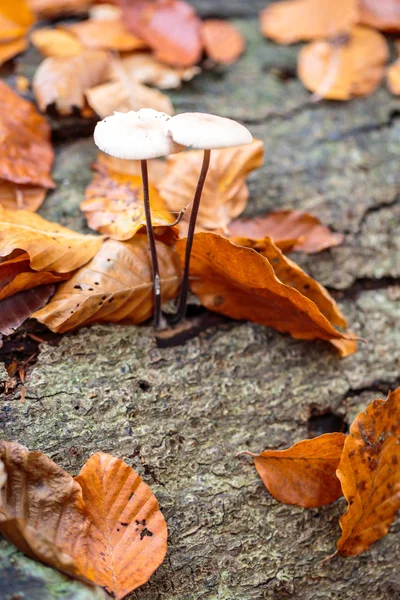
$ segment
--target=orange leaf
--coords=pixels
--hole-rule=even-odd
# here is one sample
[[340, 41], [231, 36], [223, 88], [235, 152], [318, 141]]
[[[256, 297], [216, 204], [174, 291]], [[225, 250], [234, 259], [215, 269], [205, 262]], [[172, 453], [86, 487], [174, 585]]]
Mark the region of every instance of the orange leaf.
[[170, 0], [166, 2], [162, 0], [137, 0], [133, 3], [128, 0], [118, 0], [123, 11], [124, 19], [128, 27], [133, 33], [146, 42], [155, 51], [157, 58], [168, 64], [179, 67], [189, 67], [199, 62], [202, 54], [202, 45], [200, 36], [201, 22], [193, 8], [183, 0]]
[[39, 18], [54, 18], [62, 16], [67, 16], [73, 14], [77, 14], [86, 13], [92, 3], [92, 0], [28, 0], [31, 9]]
[[66, 279], [69, 275], [60, 275], [44, 271], [37, 272], [32, 270], [29, 265], [30, 262], [28, 254], [23, 254], [0, 263], [0, 301], [19, 292], [27, 290], [39, 286], [50, 283], [55, 283]]
[[[50, 303], [33, 316], [53, 331], [64, 332], [95, 322], [117, 322], [125, 320], [135, 323], [139, 323], [151, 317], [153, 308], [152, 276], [147, 236], [138, 234], [128, 242], [122, 242], [107, 240], [90, 263], [76, 272], [69, 281], [60, 285]], [[177, 296], [180, 280], [178, 261], [173, 249], [158, 241], [157, 247], [161, 278], [161, 285], [164, 302]]]
[[[55, 285], [48, 284], [23, 291], [17, 293], [0, 301], [0, 334], [5, 335], [11, 335], [19, 328], [22, 323], [32, 316], [33, 313], [43, 307], [54, 293]], [[1, 520], [1, 510], [0, 512], [0, 522]]]
[[[247, 203], [249, 192], [244, 180], [250, 172], [262, 165], [263, 159], [263, 142], [255, 140], [250, 144], [243, 146], [212, 151], [210, 166], [203, 191], [197, 222], [199, 227], [225, 230], [233, 218], [241, 214]], [[183, 209], [191, 205], [195, 192], [203, 158], [203, 151], [186, 151], [167, 157], [168, 170], [165, 178], [159, 183], [158, 188], [162, 197], [166, 202], [171, 212], [176, 215]], [[184, 221], [189, 221], [191, 209], [185, 213]]]
[[400, 32], [400, 4], [398, 0], [360, 0], [360, 23], [367, 25], [380, 30], [394, 32]]
[[75, 270], [90, 260], [102, 244], [102, 237], [79, 234], [58, 224], [47, 221], [36, 214], [26, 211], [7, 211], [0, 208], [0, 256], [7, 256], [17, 249], [24, 250], [29, 255], [31, 268], [37, 271], [50, 271], [60, 273], [65, 273]]
[[352, 425], [344, 446], [342, 457], [337, 470], [337, 475], [341, 482], [344, 495], [348, 502], [347, 510], [340, 520], [342, 535], [337, 544], [338, 551], [345, 556], [355, 556], [367, 550], [371, 544], [387, 534], [390, 525], [400, 507], [400, 389], [390, 393], [386, 401], [378, 399], [373, 401], [366, 410], [358, 415]]
[[18, 38], [23, 37], [34, 22], [34, 17], [26, 0], [11, 0], [13, 1], [3, 0], [0, 6], [0, 41], [3, 42], [15, 40]]
[[25, 51], [28, 45], [27, 39], [23, 38], [18, 39], [14, 40], [8, 42], [0, 43], [0, 66], [12, 58], [21, 53]]
[[[301, 339], [314, 339], [318, 338], [326, 340], [347, 338], [347, 336], [338, 332], [333, 327], [314, 302], [305, 297], [297, 290], [283, 283], [277, 278], [269, 261], [254, 250], [235, 245], [221, 236], [211, 233], [195, 233], [190, 269], [192, 290], [199, 298], [203, 305], [211, 310], [228, 316], [235, 319], [246, 319], [275, 329]], [[177, 249], [183, 261], [186, 240], [178, 240]]]
[[[128, 160], [122, 159], [108, 155], [100, 151], [97, 156], [97, 161], [93, 166], [93, 168], [101, 173], [114, 172], [124, 175], [131, 176], [141, 176], [141, 165], [139, 160]], [[157, 187], [159, 183], [166, 174], [167, 166], [166, 161], [159, 159], [150, 159], [147, 161], [149, 181], [152, 186]]]
[[304, 40], [312, 40], [322, 38], [332, 38], [349, 32], [352, 25], [356, 24], [358, 17], [358, 0], [300, 0], [287, 0], [283, 2], [270, 4], [261, 14], [261, 30], [264, 36], [268, 37], [281, 44], [289, 44]]
[[44, 56], [51, 57], [70, 57], [80, 55], [83, 51], [83, 47], [79, 40], [75, 36], [68, 32], [60, 29], [46, 28], [37, 29], [32, 32], [30, 38], [32, 43]]
[[343, 43], [324, 41], [316, 41], [303, 47], [299, 53], [298, 62], [298, 74], [305, 87], [323, 98], [338, 100], [347, 100], [353, 97], [370, 95], [379, 85], [384, 73], [384, 67], [389, 57], [387, 42], [383, 36], [377, 32], [364, 27], [353, 27], [349, 40]]
[[300, 441], [288, 449], [277, 451], [267, 450], [258, 455], [252, 454], [256, 468], [263, 482], [269, 491], [277, 500], [286, 504], [296, 505], [305, 508], [319, 507], [333, 502], [342, 495], [340, 482], [335, 473], [339, 463], [346, 437], [343, 433], [328, 433], [312, 439]]
[[[114, 171], [104, 171], [95, 174], [93, 180], [85, 190], [85, 199], [82, 203], [80, 208], [84, 212], [90, 227], [117, 240], [123, 241], [132, 238], [146, 223], [143, 200], [142, 181], [140, 176], [125, 175]], [[167, 209], [166, 205], [157, 191], [153, 186], [149, 186], [153, 227], [166, 226], [176, 220]]]
[[211, 59], [217, 62], [228, 64], [235, 62], [245, 50], [245, 42], [243, 36], [235, 26], [226, 21], [214, 19], [209, 19], [202, 22], [201, 35], [206, 52]]
[[42, 116], [38, 114], [33, 104], [21, 98], [9, 87], [2, 81], [0, 81], [0, 111], [2, 115], [0, 126], [0, 178], [17, 183], [53, 188], [54, 184], [50, 176], [50, 172], [53, 161], [54, 155], [50, 140], [50, 127]]
[[87, 50], [78, 56], [66, 57], [50, 57], [45, 59], [38, 68], [33, 79], [33, 90], [40, 109], [45, 112], [49, 106], [53, 104], [61, 115], [69, 115], [73, 113], [74, 108], [85, 109], [85, 93], [88, 89], [109, 79], [111, 61], [109, 55], [104, 51]]
[[67, 32], [70, 32], [76, 36], [84, 47], [88, 49], [123, 51], [128, 51], [146, 48], [147, 44], [129, 32], [125, 24], [120, 20], [106, 20], [88, 19], [72, 25], [63, 26]]
[[229, 238], [236, 243], [240, 243], [239, 238], [261, 241], [265, 237], [271, 237], [277, 246], [295, 240], [301, 240], [292, 244], [292, 250], [312, 254], [340, 244], [344, 241], [342, 234], [332, 232], [315, 217], [309, 214], [293, 210], [281, 210], [258, 217], [233, 221], [229, 226]]
[[15, 184], [5, 180], [0, 180], [0, 206], [7, 210], [13, 210], [22, 209], [34, 212], [40, 207], [46, 195], [47, 190], [40, 187], [27, 186]]

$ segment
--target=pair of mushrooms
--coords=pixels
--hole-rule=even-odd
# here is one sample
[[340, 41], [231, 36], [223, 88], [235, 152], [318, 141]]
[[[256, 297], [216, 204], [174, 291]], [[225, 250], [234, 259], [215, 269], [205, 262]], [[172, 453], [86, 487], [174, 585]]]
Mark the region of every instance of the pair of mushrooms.
[[141, 160], [141, 166], [144, 204], [147, 232], [150, 248], [153, 280], [154, 314], [154, 327], [160, 328], [162, 319], [161, 306], [161, 285], [154, 232], [152, 224], [149, 194], [147, 160], [180, 152], [186, 147], [204, 150], [203, 162], [193, 202], [189, 225], [185, 254], [184, 270], [176, 314], [170, 319], [170, 323], [177, 324], [185, 317], [189, 284], [189, 275], [190, 259], [197, 217], [202, 193], [210, 162], [211, 150], [238, 146], [251, 143], [253, 138], [250, 132], [245, 127], [233, 120], [203, 113], [184, 113], [172, 117], [152, 109], [142, 109], [136, 112], [117, 113], [104, 119], [97, 124], [94, 134], [95, 143], [102, 151], [112, 156], [129, 160]]

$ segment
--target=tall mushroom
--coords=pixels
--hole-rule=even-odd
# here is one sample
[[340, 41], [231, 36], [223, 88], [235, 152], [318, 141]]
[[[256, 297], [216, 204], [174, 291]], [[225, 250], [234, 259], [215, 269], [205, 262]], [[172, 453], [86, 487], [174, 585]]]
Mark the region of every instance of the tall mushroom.
[[171, 137], [166, 134], [165, 127], [170, 117], [163, 113], [150, 109], [140, 109], [138, 112], [130, 111], [126, 113], [115, 113], [99, 122], [96, 126], [94, 134], [94, 140], [97, 146], [104, 152], [112, 156], [128, 160], [140, 160], [141, 164], [143, 193], [147, 232], [151, 256], [153, 283], [154, 311], [154, 327], [159, 328], [161, 324], [161, 286], [154, 232], [152, 223], [149, 193], [147, 159], [169, 155], [181, 151], [183, 147], [173, 141]]
[[251, 143], [253, 139], [251, 134], [244, 126], [233, 120], [205, 113], [183, 113], [170, 118], [165, 124], [165, 130], [171, 137], [174, 142], [195, 149], [204, 150], [204, 156], [201, 170], [192, 206], [187, 238], [183, 276], [178, 304], [177, 311], [170, 321], [172, 323], [178, 323], [185, 317], [189, 284], [189, 277], [190, 259], [196, 223], [201, 197], [209, 166], [212, 149], [216, 149], [239, 146]]

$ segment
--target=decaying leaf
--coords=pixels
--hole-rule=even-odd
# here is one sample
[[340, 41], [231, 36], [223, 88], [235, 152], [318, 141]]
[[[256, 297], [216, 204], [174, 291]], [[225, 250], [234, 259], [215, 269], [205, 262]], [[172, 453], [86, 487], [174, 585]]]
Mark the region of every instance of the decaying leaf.
[[13, 1], [3, 0], [0, 6], [0, 43], [9, 42], [24, 37], [34, 22], [34, 16], [32, 13], [26, 0], [11, 0]]
[[14, 40], [8, 42], [0, 43], [0, 66], [12, 58], [25, 51], [28, 45], [27, 39], [23, 38], [18, 39]]
[[[212, 233], [197, 233], [194, 238], [190, 269], [192, 291], [200, 299], [201, 303], [212, 311], [221, 313], [235, 319], [244, 319], [262, 324], [301, 339], [347, 339], [346, 335], [336, 331], [314, 302], [305, 297], [297, 290], [281, 282], [274, 273], [273, 267], [266, 258], [253, 250], [232, 244], [229, 240]], [[182, 261], [184, 255], [186, 240], [178, 240], [177, 249]]]
[[40, 18], [53, 18], [70, 15], [86, 13], [93, 2], [93, 0], [28, 0], [28, 3], [32, 11]]
[[122, 67], [125, 72], [127, 77], [140, 83], [154, 86], [161, 89], [172, 89], [180, 87], [182, 81], [189, 81], [196, 75], [201, 72], [200, 68], [195, 66], [184, 68], [178, 68], [167, 65], [156, 58], [151, 54], [142, 52], [122, 56], [120, 62]]
[[[152, 278], [149, 249], [146, 235], [138, 234], [128, 242], [122, 242], [107, 240], [90, 263], [76, 272], [69, 281], [59, 286], [55, 295], [50, 303], [33, 316], [53, 331], [64, 332], [94, 322], [118, 322], [125, 319], [138, 324], [151, 316], [153, 308]], [[164, 302], [176, 296], [180, 282], [180, 273], [174, 250], [161, 242], [156, 242], [161, 275], [161, 284]]]
[[[139, 160], [129, 160], [121, 159], [99, 152], [97, 156], [97, 161], [92, 167], [97, 171], [101, 173], [114, 172], [124, 175], [135, 176], [141, 176], [141, 165]], [[157, 187], [159, 183], [166, 174], [167, 164], [165, 160], [157, 159], [149, 159], [147, 162], [149, 181], [152, 186]]]
[[[263, 142], [255, 140], [250, 144], [243, 146], [212, 151], [210, 166], [202, 196], [197, 223], [200, 228], [226, 230], [231, 220], [241, 214], [247, 203], [249, 194], [245, 179], [251, 171], [260, 167], [263, 161]], [[183, 209], [191, 206], [196, 188], [203, 159], [203, 151], [185, 151], [178, 154], [169, 156], [167, 160], [168, 168], [166, 176], [159, 184], [158, 188], [170, 211], [174, 214], [178, 214]], [[191, 211], [189, 207], [183, 220], [189, 221]]]
[[23, 253], [15, 257], [0, 262], [0, 301], [17, 293], [49, 283], [56, 283], [65, 279], [69, 276], [43, 271], [33, 271], [30, 266], [29, 254]]
[[209, 19], [202, 22], [201, 35], [204, 47], [207, 54], [211, 59], [217, 62], [228, 64], [235, 62], [241, 55], [244, 51], [245, 47], [245, 42], [243, 36], [235, 26], [226, 21], [215, 19]]
[[[54, 284], [48, 284], [19, 292], [0, 301], [0, 334], [5, 335], [11, 335], [36, 311], [43, 307], [49, 300], [54, 293], [55, 289]], [[1, 531], [1, 506], [0, 508], [0, 533]]]
[[189, 67], [199, 62], [202, 54], [202, 46], [200, 34], [201, 22], [193, 8], [182, 0], [137, 0], [133, 3], [128, 0], [119, 0], [127, 27], [136, 35], [147, 43], [155, 52], [157, 57], [164, 62], [179, 67]]
[[38, 114], [33, 104], [23, 99], [1, 80], [0, 83], [0, 109], [2, 116], [0, 124], [0, 178], [19, 184], [39, 186], [46, 188], [53, 188], [54, 184], [50, 176], [54, 155], [50, 140], [50, 127], [42, 116]]
[[319, 96], [324, 98], [336, 100], [347, 100], [353, 97], [370, 95], [379, 85], [384, 75], [384, 67], [389, 57], [387, 42], [381, 34], [365, 27], [358, 26], [353, 28], [348, 41], [316, 41], [303, 47], [299, 53], [298, 62], [298, 74], [305, 87]]
[[0, 441], [0, 456], [7, 478], [6, 484], [0, 492], [0, 532], [23, 552], [74, 577], [101, 585], [120, 599], [147, 581], [151, 575], [163, 560], [166, 552], [167, 528], [156, 499], [150, 489], [132, 469], [122, 461], [107, 454], [99, 453], [91, 457], [75, 480], [45, 455], [37, 451], [31, 452], [17, 443]]
[[66, 57], [50, 57], [45, 59], [38, 68], [33, 79], [33, 88], [36, 99], [41, 110], [46, 111], [48, 107], [54, 104], [58, 112], [62, 115], [71, 115], [75, 107], [81, 110], [85, 107], [85, 92], [90, 88], [104, 82], [109, 79], [111, 61], [109, 55], [104, 51], [87, 50], [78, 56]]
[[398, 0], [360, 0], [359, 8], [360, 14], [360, 22], [371, 27], [381, 30], [392, 32], [400, 32], [400, 4]]
[[100, 50], [129, 51], [146, 48], [147, 44], [132, 34], [127, 28], [122, 20], [113, 19], [111, 20], [89, 19], [63, 27], [68, 32], [74, 34], [85, 48], [89, 49]]
[[263, 482], [269, 491], [277, 500], [286, 504], [296, 505], [305, 508], [319, 507], [333, 502], [342, 495], [341, 485], [336, 473], [346, 436], [341, 433], [328, 433], [312, 439], [303, 440], [284, 450], [267, 450], [257, 455], [250, 453], [254, 458], [254, 463]]
[[264, 35], [281, 44], [289, 44], [304, 40], [311, 40], [323, 38], [331, 38], [348, 33], [353, 25], [358, 21], [358, 4], [357, 0], [301, 0], [287, 0], [282, 2], [275, 2], [269, 5], [261, 14], [261, 30]]
[[386, 401], [378, 399], [373, 401], [366, 410], [358, 415], [352, 425], [344, 446], [343, 453], [337, 471], [348, 506], [347, 510], [340, 520], [342, 535], [337, 544], [338, 552], [346, 556], [355, 556], [368, 549], [370, 545], [386, 534], [400, 507], [400, 389], [390, 393]]
[[31, 268], [37, 271], [45, 270], [60, 273], [65, 273], [73, 271], [88, 262], [95, 254], [102, 244], [102, 237], [79, 234], [56, 223], [47, 221], [36, 214], [26, 211], [7, 211], [0, 208], [0, 256], [5, 257], [17, 249], [23, 250], [29, 255]]
[[[146, 224], [143, 199], [142, 180], [140, 176], [122, 174], [115, 171], [105, 169], [95, 174], [93, 180], [85, 190], [85, 198], [80, 208], [85, 214], [89, 227], [122, 242], [131, 238]], [[149, 185], [153, 227], [163, 226], [173, 223], [175, 219], [168, 210], [164, 201], [154, 187]]]
[[28, 210], [34, 212], [40, 207], [46, 195], [46, 189], [39, 187], [19, 185], [5, 180], [0, 180], [0, 206], [7, 210]]
[[74, 56], [79, 56], [84, 50], [83, 46], [77, 37], [67, 31], [61, 29], [49, 28], [41, 28], [33, 31], [30, 36], [32, 44], [46, 57], [61, 57], [66, 58]]

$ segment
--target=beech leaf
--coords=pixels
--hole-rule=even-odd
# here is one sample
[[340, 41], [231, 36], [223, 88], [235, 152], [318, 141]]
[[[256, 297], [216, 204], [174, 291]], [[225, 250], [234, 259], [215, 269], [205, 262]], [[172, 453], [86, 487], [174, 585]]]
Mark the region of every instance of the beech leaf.
[[335, 472], [339, 463], [346, 436], [341, 433], [328, 433], [312, 439], [300, 441], [287, 450], [267, 450], [257, 455], [250, 453], [254, 458], [254, 463], [263, 482], [271, 494], [279, 501], [288, 504], [309, 508], [322, 506], [331, 503], [342, 495], [340, 482]]
[[33, 313], [43, 307], [49, 301], [55, 290], [55, 285], [48, 284], [15, 293], [11, 296], [6, 297], [0, 301], [0, 333], [3, 335], [10, 335], [16, 331], [25, 321], [31, 317]]
[[31, 269], [29, 255], [24, 253], [16, 257], [0, 262], [0, 301], [19, 292], [24, 291], [42, 285], [50, 283], [56, 283], [69, 277], [66, 274], [62, 275], [44, 271], [35, 272]]
[[235, 62], [241, 55], [244, 51], [245, 47], [245, 42], [243, 37], [239, 30], [233, 25], [226, 21], [215, 19], [209, 19], [202, 22], [201, 35], [205, 50], [209, 57], [216, 62], [227, 64]]
[[65, 30], [50, 28], [41, 28], [33, 31], [30, 36], [30, 39], [33, 45], [46, 57], [70, 57], [80, 55], [84, 49], [80, 41], [72, 34]]
[[359, 19], [361, 23], [380, 30], [392, 32], [400, 32], [400, 4], [398, 0], [360, 0], [359, 7], [360, 15]]
[[22, 209], [34, 212], [39, 209], [46, 195], [47, 190], [45, 188], [18, 184], [4, 180], [0, 180], [0, 206], [7, 210], [15, 210]]
[[96, 50], [127, 51], [142, 49], [147, 47], [147, 44], [129, 32], [126, 26], [121, 20], [114, 19], [110, 20], [89, 19], [63, 27], [68, 32], [73, 33], [85, 48]]
[[337, 544], [338, 551], [345, 556], [355, 556], [367, 550], [372, 543], [385, 536], [400, 507], [400, 388], [389, 394], [387, 400], [378, 399], [373, 401], [366, 410], [358, 415], [351, 426], [350, 433], [345, 442], [341, 459], [337, 471], [348, 506], [347, 510], [340, 520], [342, 535]]

